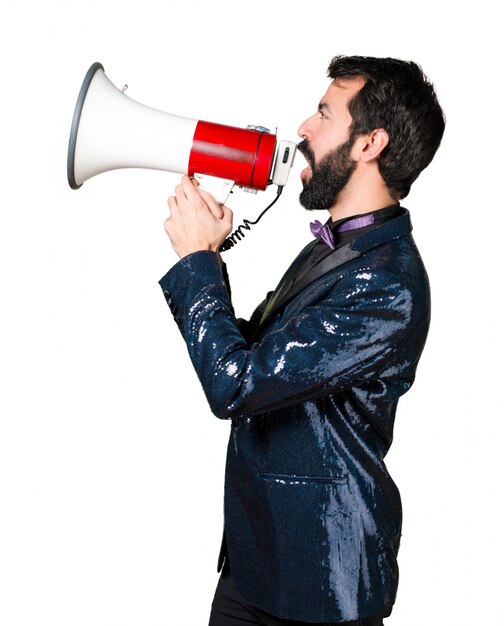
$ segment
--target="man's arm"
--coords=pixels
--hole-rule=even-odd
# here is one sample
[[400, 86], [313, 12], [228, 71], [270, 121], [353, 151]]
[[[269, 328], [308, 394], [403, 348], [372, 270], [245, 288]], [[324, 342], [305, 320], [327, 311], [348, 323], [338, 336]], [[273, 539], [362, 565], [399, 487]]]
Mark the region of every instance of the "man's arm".
[[[205, 250], [211, 250], [217, 252], [223, 277], [231, 301], [231, 288], [227, 269], [218, 252], [220, 246], [231, 230], [232, 226], [232, 213], [229, 208], [217, 203], [211, 195], [199, 189], [198, 182], [185, 176], [175, 190], [175, 196], [171, 196], [168, 200], [170, 215], [165, 222], [165, 228], [174, 249], [181, 258], [196, 251]], [[243, 336], [248, 340], [254, 335], [263, 311], [272, 292], [269, 292], [265, 300], [257, 308], [250, 321], [239, 319], [238, 323]]]
[[322, 282], [320, 293], [309, 306], [290, 310], [291, 316], [280, 323], [271, 324], [259, 341], [249, 345], [241, 332], [233, 312], [216, 253], [198, 252], [184, 258], [161, 279], [160, 284], [172, 306], [192, 361], [214, 415], [223, 418], [251, 416], [324, 396], [378, 377], [388, 369], [395, 375], [408, 379], [411, 363], [411, 343], [416, 333], [422, 334], [422, 321], [414, 319], [411, 291], [392, 274], [383, 270], [349, 272], [325, 292]]

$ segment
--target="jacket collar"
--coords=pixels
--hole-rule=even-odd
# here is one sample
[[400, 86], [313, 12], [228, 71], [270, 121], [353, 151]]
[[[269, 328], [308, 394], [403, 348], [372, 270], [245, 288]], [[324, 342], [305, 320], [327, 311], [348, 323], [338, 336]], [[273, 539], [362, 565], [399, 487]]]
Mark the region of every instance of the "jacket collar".
[[291, 284], [290, 278], [301, 263], [311, 251], [313, 244], [306, 246], [289, 270], [268, 303], [260, 322], [261, 327], [276, 311], [283, 307], [307, 286], [324, 275], [349, 261], [358, 257], [373, 248], [411, 233], [412, 227], [409, 210], [404, 209], [404, 213], [373, 229], [356, 238], [351, 242], [339, 247], [331, 254], [305, 274], [300, 280], [296, 280]]

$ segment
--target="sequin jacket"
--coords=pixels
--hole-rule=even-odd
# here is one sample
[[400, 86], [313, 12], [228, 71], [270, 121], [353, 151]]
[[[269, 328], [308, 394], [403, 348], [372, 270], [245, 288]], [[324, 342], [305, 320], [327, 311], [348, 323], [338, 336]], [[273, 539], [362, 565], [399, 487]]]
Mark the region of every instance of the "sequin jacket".
[[217, 254], [204, 251], [184, 257], [160, 281], [214, 415], [232, 421], [225, 476], [225, 546], [237, 588], [248, 602], [279, 617], [293, 620], [337, 622], [390, 613], [395, 598], [398, 581], [397, 555], [401, 529], [401, 504], [398, 490], [383, 462], [392, 440], [397, 399], [410, 388], [428, 331], [430, 307], [428, 278], [411, 235], [408, 212], [356, 238], [353, 243], [336, 250], [297, 285], [286, 288], [311, 247], [305, 248], [291, 266], [275, 291], [259, 306], [248, 323], [236, 320]]

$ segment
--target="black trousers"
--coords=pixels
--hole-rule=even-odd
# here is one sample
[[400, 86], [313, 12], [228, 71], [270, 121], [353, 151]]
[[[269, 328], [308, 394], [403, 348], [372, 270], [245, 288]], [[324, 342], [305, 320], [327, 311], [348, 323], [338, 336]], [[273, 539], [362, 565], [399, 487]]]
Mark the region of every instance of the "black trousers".
[[[248, 626], [252, 625], [263, 626], [315, 626], [314, 623], [287, 620], [276, 617], [249, 604], [243, 599], [236, 588], [227, 561], [218, 582], [212, 606], [209, 626]], [[353, 621], [341, 622], [336, 625], [325, 621], [318, 624], [325, 626], [383, 626], [383, 619], [379, 618], [369, 618]]]

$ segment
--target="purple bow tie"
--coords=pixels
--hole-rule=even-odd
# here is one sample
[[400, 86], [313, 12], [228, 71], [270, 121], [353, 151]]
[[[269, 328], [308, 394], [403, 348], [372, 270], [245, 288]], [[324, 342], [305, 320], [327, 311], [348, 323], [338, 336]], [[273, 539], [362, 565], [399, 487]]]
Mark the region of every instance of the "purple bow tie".
[[[310, 223], [310, 229], [315, 238], [325, 242], [330, 248], [334, 250], [336, 246], [335, 245], [333, 233], [329, 224], [322, 225], [317, 219], [316, 221]], [[336, 228], [336, 232], [344, 232], [374, 224], [374, 215], [370, 214], [362, 217], [358, 217], [344, 222]]]
[[310, 227], [311, 231], [315, 238], [325, 242], [331, 249], [335, 250], [335, 244], [333, 234], [329, 225], [328, 224], [322, 225], [318, 220], [314, 220], [316, 221], [310, 223]]

